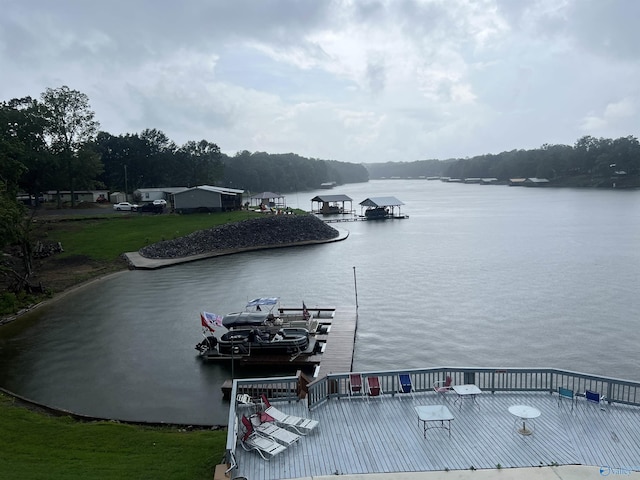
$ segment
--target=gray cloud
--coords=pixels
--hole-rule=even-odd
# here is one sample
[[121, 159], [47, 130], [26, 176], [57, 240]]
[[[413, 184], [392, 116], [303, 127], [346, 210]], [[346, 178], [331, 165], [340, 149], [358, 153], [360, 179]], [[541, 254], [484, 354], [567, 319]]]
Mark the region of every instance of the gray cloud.
[[146, 128], [158, 128], [178, 144], [203, 138], [218, 144], [224, 151], [295, 152], [306, 156], [352, 161], [378, 161], [460, 157], [520, 148], [533, 148], [546, 143], [573, 143], [582, 135], [614, 137], [638, 135], [640, 95], [638, 87], [640, 37], [633, 23], [640, 17], [640, 2], [625, 0], [448, 1], [390, 0], [368, 1], [335, 0], [305, 1], [296, 0], [230, 1], [187, 0], [179, 4], [165, 0], [86, 2], [71, 0], [3, 0], [0, 21], [0, 101], [28, 95], [37, 97], [48, 87], [70, 86], [87, 94], [103, 128], [113, 134], [138, 132]]

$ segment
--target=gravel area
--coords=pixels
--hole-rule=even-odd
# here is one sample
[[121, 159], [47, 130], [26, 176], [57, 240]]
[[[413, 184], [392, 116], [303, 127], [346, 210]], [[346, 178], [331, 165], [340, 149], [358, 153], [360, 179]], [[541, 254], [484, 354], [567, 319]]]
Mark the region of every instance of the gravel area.
[[153, 259], [168, 259], [184, 257], [232, 249], [262, 246], [272, 246], [318, 240], [329, 240], [339, 236], [339, 232], [321, 220], [311, 215], [270, 215], [263, 218], [252, 219], [195, 232], [186, 236], [171, 240], [164, 241], [142, 248], [139, 252], [141, 256]]

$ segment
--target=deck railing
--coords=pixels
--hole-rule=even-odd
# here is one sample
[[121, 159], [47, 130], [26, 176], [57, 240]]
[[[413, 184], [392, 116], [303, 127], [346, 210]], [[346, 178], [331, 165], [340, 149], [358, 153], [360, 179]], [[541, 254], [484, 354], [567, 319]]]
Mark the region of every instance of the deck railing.
[[[431, 369], [376, 371], [361, 372], [361, 376], [378, 376], [384, 395], [397, 395], [400, 389], [398, 374], [410, 374], [415, 392], [432, 392], [434, 383], [444, 381], [448, 375], [452, 378], [452, 384], [475, 384], [484, 392], [494, 393], [504, 391], [545, 391], [551, 393], [557, 392], [558, 386], [573, 390], [576, 395], [584, 395], [585, 390], [592, 390], [604, 395], [609, 403], [619, 403], [640, 406], [640, 383], [626, 380], [555, 369], [517, 368], [506, 368], [502, 369], [486, 368], [439, 367]], [[332, 398], [349, 397], [349, 373], [342, 374], [330, 374], [309, 384], [308, 389], [308, 407], [313, 408]]]
[[[605, 396], [608, 403], [616, 403], [640, 406], [640, 382], [599, 376], [564, 370], [531, 368], [477, 368], [440, 367], [428, 369], [414, 369], [358, 372], [364, 377], [375, 376], [379, 378], [383, 396], [394, 396], [400, 394], [399, 374], [410, 374], [415, 392], [433, 392], [434, 383], [443, 381], [450, 375], [453, 384], [475, 384], [485, 393], [531, 391], [554, 393], [561, 387], [573, 390], [576, 395], [583, 395], [586, 390], [595, 391]], [[235, 453], [238, 432], [237, 407], [235, 400], [238, 394], [245, 393], [258, 402], [263, 393], [272, 401], [299, 401], [301, 394], [301, 388], [298, 376], [286, 377], [250, 379], [235, 379], [232, 387], [225, 461], [230, 465], [230, 470], [235, 467]], [[308, 409], [312, 409], [332, 399], [348, 398], [350, 394], [349, 381], [349, 373], [327, 375], [308, 384], [305, 389]]]

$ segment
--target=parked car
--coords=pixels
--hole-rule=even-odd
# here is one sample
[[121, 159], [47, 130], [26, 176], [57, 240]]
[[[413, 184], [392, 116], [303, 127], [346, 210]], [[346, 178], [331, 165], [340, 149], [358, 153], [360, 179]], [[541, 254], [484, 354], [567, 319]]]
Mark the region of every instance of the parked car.
[[161, 205], [155, 204], [155, 202], [153, 203], [148, 203], [143, 205], [139, 208], [138, 209], [139, 212], [162, 213], [163, 213], [164, 209], [165, 208]]
[[164, 207], [168, 204], [167, 203], [166, 200], [162, 199], [157, 199], [153, 201], [153, 205], [158, 205]]
[[128, 202], [121, 202], [113, 205], [113, 209], [117, 211], [135, 211], [140, 207], [136, 204], [132, 204]]

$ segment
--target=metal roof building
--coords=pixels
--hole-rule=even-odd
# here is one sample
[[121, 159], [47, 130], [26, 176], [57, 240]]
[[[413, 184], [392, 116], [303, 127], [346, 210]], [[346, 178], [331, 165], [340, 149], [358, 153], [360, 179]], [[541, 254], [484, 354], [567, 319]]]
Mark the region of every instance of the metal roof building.
[[[374, 218], [407, 218], [401, 215], [400, 208], [404, 203], [392, 196], [388, 196], [386, 197], [370, 197], [360, 202], [361, 209], [366, 209], [363, 216]], [[374, 212], [379, 212], [381, 215], [370, 215]], [[396, 206], [398, 210], [396, 215], [395, 211]], [[389, 206], [391, 209], [389, 212]]]
[[259, 206], [264, 205], [270, 207], [282, 208], [286, 208], [285, 196], [279, 193], [269, 192], [271, 191], [267, 191], [252, 195], [250, 198], [250, 206]]
[[[325, 214], [352, 212], [352, 200], [349, 196], [342, 194], [334, 194], [332, 195], [319, 195], [311, 199], [312, 205], [311, 212]], [[345, 209], [345, 202], [349, 202], [349, 208]], [[317, 209], [313, 207], [316, 202], [318, 204]]]
[[205, 185], [182, 190], [173, 194], [173, 204], [176, 212], [181, 213], [189, 213], [203, 211], [216, 211], [239, 210], [242, 204], [242, 198], [243, 190], [221, 187], [217, 187]]

